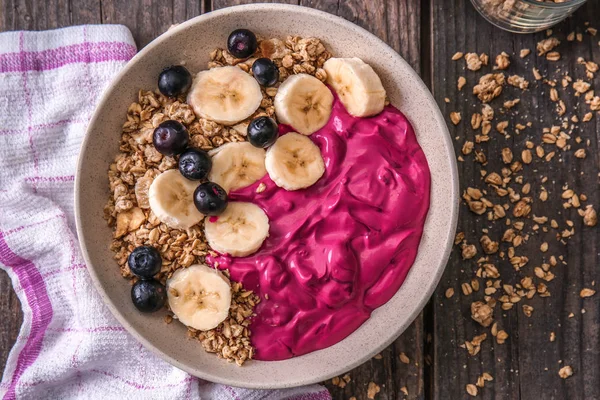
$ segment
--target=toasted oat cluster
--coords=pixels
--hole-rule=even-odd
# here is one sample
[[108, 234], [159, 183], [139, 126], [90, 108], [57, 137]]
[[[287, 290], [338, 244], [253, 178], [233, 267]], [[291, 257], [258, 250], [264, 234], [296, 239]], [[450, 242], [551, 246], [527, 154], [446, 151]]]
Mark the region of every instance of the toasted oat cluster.
[[[503, 11], [509, 11], [512, 9], [522, 9], [527, 8], [527, 4], [522, 2], [519, 0], [482, 0], [482, 5], [489, 7], [496, 7]], [[534, 0], [540, 3], [565, 3], [571, 0]]]
[[252, 316], [254, 306], [261, 300], [251, 291], [243, 290], [242, 285], [237, 282], [232, 282], [232, 290], [233, 296], [228, 318], [218, 328], [207, 331], [197, 331], [192, 328], [188, 328], [188, 335], [195, 338], [200, 341], [203, 347], [207, 352], [216, 353], [219, 357], [230, 361], [234, 361], [241, 366], [244, 362], [253, 358], [254, 353], [254, 349], [250, 342], [249, 318]]
[[246, 72], [251, 73], [250, 69], [252, 64], [256, 58], [264, 57], [272, 59], [279, 70], [279, 79], [281, 83], [289, 76], [295, 74], [304, 73], [312, 75], [325, 82], [327, 75], [322, 66], [331, 56], [319, 38], [303, 38], [296, 36], [288, 36], [285, 41], [277, 38], [268, 39], [260, 41], [258, 46], [258, 50], [254, 57], [244, 60], [237, 59], [223, 49], [215, 49], [210, 55], [211, 60], [208, 65], [209, 68], [228, 65], [237, 65]]
[[[134, 283], [137, 279], [128, 267], [128, 256], [135, 248], [146, 245], [158, 249], [162, 258], [162, 268], [154, 278], [164, 284], [176, 270], [204, 262], [207, 254], [217, 255], [210, 250], [203, 232], [202, 223], [185, 230], [171, 228], [160, 222], [150, 209], [148, 192], [153, 179], [162, 172], [177, 168], [176, 159], [158, 152], [152, 142], [153, 132], [158, 125], [167, 120], [175, 120], [184, 125], [189, 133], [190, 146], [206, 150], [214, 149], [226, 143], [246, 141], [246, 132], [250, 120], [265, 115], [276, 119], [273, 102], [278, 87], [261, 87], [263, 99], [257, 111], [246, 120], [232, 126], [225, 126], [210, 120], [197, 117], [183, 96], [167, 97], [157, 91], [139, 90], [138, 100], [130, 105], [123, 125], [119, 151], [108, 171], [110, 195], [104, 210], [105, 219], [114, 232], [111, 247], [123, 277]], [[271, 58], [279, 69], [279, 83], [294, 74], [307, 73], [324, 82], [327, 75], [322, 66], [331, 56], [319, 39], [290, 36], [285, 41], [276, 38], [259, 41], [257, 51], [252, 58], [244, 60], [233, 57], [226, 49], [216, 49], [211, 52], [208, 68], [230, 65], [236, 66], [252, 75], [251, 66], [256, 58], [265, 57]], [[239, 365], [253, 358], [254, 350], [250, 342], [250, 332], [248, 328], [254, 307], [260, 300], [252, 291], [244, 290], [241, 284], [231, 281], [232, 299], [229, 317], [216, 328], [208, 331], [197, 331], [190, 328], [188, 334], [201, 342], [204, 349]], [[174, 319], [170, 314], [165, 319], [168, 324]]]

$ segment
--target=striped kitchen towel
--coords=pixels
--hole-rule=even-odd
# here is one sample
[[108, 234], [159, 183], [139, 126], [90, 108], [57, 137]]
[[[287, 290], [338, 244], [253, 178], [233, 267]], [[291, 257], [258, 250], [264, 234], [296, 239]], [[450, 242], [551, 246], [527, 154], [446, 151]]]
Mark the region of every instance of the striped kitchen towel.
[[75, 27], [43, 32], [9, 32], [0, 34], [0, 267], [7, 271], [22, 305], [24, 320], [19, 336], [9, 356], [0, 385], [0, 397], [6, 399], [107, 399], [182, 399], [189, 398], [224, 399], [330, 399], [329, 393], [319, 385], [282, 391], [253, 391], [201, 381], [155, 357], [131, 337], [109, 312], [94, 289], [79, 250], [74, 226], [73, 205], [74, 172], [81, 140], [100, 94], [110, 80], [137, 51], [129, 30], [121, 25]]

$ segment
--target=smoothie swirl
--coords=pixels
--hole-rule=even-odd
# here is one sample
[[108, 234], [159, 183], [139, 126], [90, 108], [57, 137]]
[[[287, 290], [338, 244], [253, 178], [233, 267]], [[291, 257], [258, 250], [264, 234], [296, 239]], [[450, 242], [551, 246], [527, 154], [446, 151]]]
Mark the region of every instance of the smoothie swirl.
[[[246, 289], [255, 291], [263, 300], [255, 307], [256, 314], [250, 326], [252, 343], [256, 349], [256, 358], [262, 360], [281, 360], [331, 346], [349, 335], [368, 319], [373, 310], [387, 302], [399, 289], [415, 259], [430, 203], [430, 175], [427, 162], [410, 123], [402, 113], [389, 104], [380, 114], [370, 118], [359, 118], [349, 115], [336, 97], [328, 124], [309, 137], [320, 148], [326, 171], [314, 185], [304, 190], [290, 191], [277, 187], [267, 175], [253, 185], [230, 192], [230, 200], [255, 203], [264, 210], [270, 221], [269, 236], [259, 251], [248, 257], [235, 258], [223, 255], [206, 259], [210, 263], [218, 262], [219, 268], [228, 268], [233, 280], [241, 282]], [[293, 130], [289, 126], [280, 126], [281, 135]], [[267, 186], [263, 192], [255, 193], [260, 184]]]

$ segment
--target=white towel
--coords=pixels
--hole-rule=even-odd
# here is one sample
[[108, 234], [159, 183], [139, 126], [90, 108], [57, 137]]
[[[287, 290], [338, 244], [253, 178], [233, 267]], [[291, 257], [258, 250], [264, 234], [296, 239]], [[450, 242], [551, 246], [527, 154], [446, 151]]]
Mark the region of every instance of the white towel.
[[176, 399], [198, 398], [217, 399], [297, 399], [318, 400], [331, 398], [327, 390], [317, 385], [297, 389], [270, 391], [248, 390], [201, 381], [159, 359], [136, 342], [112, 316], [95, 291], [80, 253], [74, 228], [73, 201], [74, 174], [79, 147], [95, 105], [107, 83], [137, 51], [127, 27], [112, 25], [90, 25], [42, 32], [9, 32], [0, 34], [0, 266], [8, 272], [23, 309], [24, 320], [19, 336], [9, 356], [0, 386], [0, 396], [5, 399], [72, 399], [76, 398], [97, 399]]

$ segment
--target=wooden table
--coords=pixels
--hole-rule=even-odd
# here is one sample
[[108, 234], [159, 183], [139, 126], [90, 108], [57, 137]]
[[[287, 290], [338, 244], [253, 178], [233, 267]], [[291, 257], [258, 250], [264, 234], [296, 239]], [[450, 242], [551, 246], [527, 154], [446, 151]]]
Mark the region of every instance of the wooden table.
[[[531, 318], [524, 315], [519, 302], [513, 310], [503, 312], [497, 305], [494, 319], [510, 335], [505, 344], [498, 345], [487, 330], [470, 318], [470, 303], [483, 297], [483, 289], [468, 296], [462, 294], [461, 285], [475, 277], [476, 259], [464, 261], [458, 251], [454, 251], [437, 291], [426, 308], [405, 333], [377, 357], [350, 372], [351, 381], [343, 388], [326, 382], [335, 399], [349, 398], [366, 399], [368, 384], [372, 381], [381, 387], [376, 399], [403, 399], [403, 387], [408, 390], [408, 398], [451, 400], [469, 398], [464, 387], [486, 371], [495, 379], [480, 390], [478, 397], [485, 399], [600, 399], [600, 294], [586, 299], [580, 298], [579, 291], [599, 280], [599, 235], [597, 229], [584, 227], [575, 210], [563, 210], [562, 187], [566, 182], [577, 193], [586, 193], [589, 204], [599, 205], [598, 177], [600, 136], [600, 113], [590, 122], [579, 125], [574, 134], [590, 140], [587, 159], [576, 159], [571, 152], [563, 155], [565, 162], [536, 162], [520, 174], [532, 184], [536, 204], [542, 177], [550, 178], [544, 185], [550, 193], [550, 199], [535, 211], [563, 223], [566, 218], [573, 219], [576, 234], [564, 246], [551, 239], [549, 254], [562, 254], [567, 264], [552, 269], [557, 278], [547, 284], [552, 296], [544, 298], [537, 296], [526, 302], [535, 308]], [[435, 96], [445, 117], [453, 111], [461, 112], [464, 120], [455, 127], [447, 118], [458, 156], [465, 140], [474, 140], [469, 116], [481, 106], [470, 90], [484, 71], [493, 72], [490, 65], [477, 72], [465, 71], [465, 61], [450, 61], [456, 51], [486, 53], [492, 59], [502, 51], [510, 53], [512, 62], [509, 74], [525, 75], [533, 84], [523, 95], [511, 88], [504, 90], [522, 98], [518, 115], [510, 114], [511, 127], [517, 122], [532, 121], [531, 127], [507, 140], [492, 129], [490, 142], [475, 146], [486, 152], [489, 170], [501, 168], [500, 150], [508, 146], [518, 158], [528, 139], [539, 144], [543, 128], [558, 123], [554, 105], [549, 98], [549, 86], [534, 81], [531, 70], [536, 66], [542, 73], [559, 68], [577, 78], [585, 77], [584, 68], [575, 61], [580, 56], [600, 62], [600, 34], [594, 37], [584, 31], [587, 20], [600, 29], [600, 2], [591, 0], [571, 18], [554, 28], [554, 34], [562, 40], [560, 62], [551, 62], [535, 55], [536, 43], [545, 38], [545, 34], [525, 35], [510, 34], [493, 27], [478, 15], [468, 0], [289, 0], [285, 2], [317, 8], [343, 17], [373, 32], [396, 50], [418, 71]], [[128, 25], [140, 49], [170, 26], [211, 10], [248, 2], [237, 0], [175, 0], [171, 1], [113, 0], [2, 0], [0, 4], [0, 30], [41, 30], [80, 24], [114, 23]], [[19, 304], [6, 274], [0, 273], [0, 364], [4, 363], [18, 332], [22, 318]], [[507, 260], [496, 263], [504, 282], [514, 284], [523, 276], [532, 274], [533, 267], [542, 263], [542, 257], [537, 249], [548, 236], [532, 235], [527, 245], [530, 262], [519, 276]], [[489, 227], [490, 236], [500, 239], [504, 228], [472, 213], [463, 204], [459, 225], [470, 243], [477, 243], [482, 229]], [[462, 189], [472, 186], [482, 187], [480, 169], [470, 154], [459, 165]], [[489, 334], [474, 357], [459, 345], [485, 331]], [[580, 119], [588, 106], [576, 97], [563, 95], [567, 108], [577, 107]], [[564, 381], [557, 372], [564, 365], [571, 365], [575, 374]], [[566, 42], [565, 37], [572, 31], [583, 32], [583, 41]], [[467, 77], [467, 87], [460, 93], [455, 86], [460, 75]], [[533, 53], [523, 60], [517, 56], [521, 48], [531, 49]], [[448, 299], [445, 295], [447, 288], [453, 288], [456, 294]], [[410, 359], [409, 365], [400, 361], [401, 352]], [[549, 340], [550, 332], [557, 334], [554, 343]], [[494, 107], [498, 110], [502, 100], [496, 100]]]

